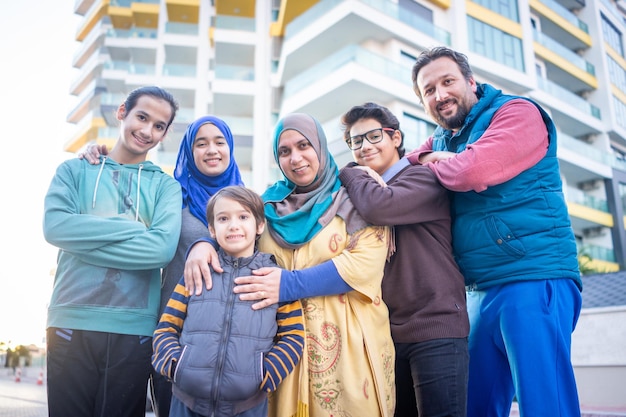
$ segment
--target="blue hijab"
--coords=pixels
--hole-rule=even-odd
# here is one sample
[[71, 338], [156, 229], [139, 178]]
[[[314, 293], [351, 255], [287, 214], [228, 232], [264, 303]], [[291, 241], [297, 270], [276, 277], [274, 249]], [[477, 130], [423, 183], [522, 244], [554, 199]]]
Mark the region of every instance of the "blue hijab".
[[273, 145], [274, 157], [279, 166], [278, 150], [279, 140], [282, 133], [287, 130], [295, 130], [302, 134], [311, 144], [316, 152], [320, 163], [318, 173], [314, 181], [309, 185], [302, 187], [298, 187], [283, 173], [283, 180], [278, 181], [263, 194], [263, 199], [265, 203], [265, 213], [270, 233], [282, 245], [289, 247], [298, 247], [309, 241], [333, 218], [335, 213], [328, 212], [341, 185], [338, 175], [338, 168], [328, 149], [326, 137], [324, 132], [318, 121], [309, 115], [301, 113], [294, 113], [286, 116], [278, 122], [274, 132]]
[[[188, 207], [191, 213], [208, 227], [206, 216], [206, 206], [210, 197], [222, 188], [231, 185], [244, 185], [241, 179], [240, 172], [234, 158], [234, 143], [232, 134], [227, 124], [222, 120], [214, 116], [203, 116], [191, 123], [188, 127], [181, 141], [173, 177], [181, 184], [183, 200], [182, 208]], [[197, 133], [201, 126], [208, 123], [213, 124], [221, 131], [229, 146], [230, 162], [225, 171], [216, 176], [208, 176], [204, 174], [196, 167], [193, 156], [193, 146]]]

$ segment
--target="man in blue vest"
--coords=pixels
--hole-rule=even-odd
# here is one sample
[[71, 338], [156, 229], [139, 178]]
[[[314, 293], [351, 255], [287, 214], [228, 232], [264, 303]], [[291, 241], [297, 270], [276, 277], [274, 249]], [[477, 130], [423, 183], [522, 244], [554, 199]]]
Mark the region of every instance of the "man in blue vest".
[[547, 113], [537, 104], [526, 98], [507, 95], [487, 84], [477, 83], [465, 55], [445, 47], [438, 47], [421, 53], [412, 70], [413, 87], [427, 114], [439, 125], [427, 142], [408, 156], [412, 164], [426, 164], [445, 187], [452, 191], [453, 245], [457, 262], [465, 278], [470, 322], [469, 351], [470, 355], [468, 417], [508, 416], [513, 399], [517, 398], [521, 416], [542, 417], [581, 416], [575, 379], [570, 357], [571, 337], [580, 312], [582, 284], [578, 267], [576, 243], [563, 194], [556, 149], [557, 143], [556, 128]]

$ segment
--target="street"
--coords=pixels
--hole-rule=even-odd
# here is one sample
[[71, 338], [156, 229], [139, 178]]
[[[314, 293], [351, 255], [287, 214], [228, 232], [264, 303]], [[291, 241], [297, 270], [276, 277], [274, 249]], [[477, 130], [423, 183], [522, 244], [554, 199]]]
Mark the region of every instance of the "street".
[[22, 374], [20, 382], [16, 382], [11, 368], [4, 368], [0, 370], [0, 417], [47, 417], [47, 403], [45, 382], [44, 380], [40, 386], [37, 382], [40, 369], [36, 368], [25, 368]]
[[[0, 417], [48, 417], [47, 406], [46, 383], [42, 373], [43, 369], [38, 367], [25, 367], [22, 372], [20, 380], [18, 383], [11, 368], [0, 368]], [[150, 412], [146, 412], [146, 417], [154, 417], [154, 413]], [[40, 376], [43, 377], [40, 381]]]

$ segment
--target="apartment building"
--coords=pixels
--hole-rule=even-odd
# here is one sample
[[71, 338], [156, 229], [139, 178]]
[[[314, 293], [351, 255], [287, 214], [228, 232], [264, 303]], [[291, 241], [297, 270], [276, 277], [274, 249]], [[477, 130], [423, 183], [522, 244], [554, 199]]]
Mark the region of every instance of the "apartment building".
[[188, 123], [202, 114], [216, 114], [231, 126], [235, 140], [235, 155], [247, 186], [261, 192], [279, 176], [271, 151], [272, 128], [278, 117], [289, 112], [308, 112], [322, 121], [332, 151], [340, 167], [352, 158], [343, 140], [339, 117], [353, 105], [373, 100], [390, 108], [401, 120], [407, 150], [425, 141], [435, 127], [411, 89], [411, 66], [423, 49], [444, 44], [467, 54], [478, 82], [487, 82], [508, 93], [530, 97], [540, 103], [553, 118], [559, 132], [558, 154], [568, 207], [581, 251], [592, 257], [592, 267], [604, 273], [626, 267], [626, 62], [624, 44], [626, 2], [622, 0], [149, 0], [75, 0], [75, 13], [82, 18], [75, 37], [81, 43], [72, 62], [79, 72], [70, 89], [78, 104], [69, 112], [68, 121], [76, 125], [75, 135], [66, 142], [66, 151], [75, 152], [89, 142], [112, 144], [117, 133], [114, 111], [128, 91], [141, 85], [157, 84], [173, 92], [181, 107], [169, 139], [149, 157], [171, 171], [182, 135]]

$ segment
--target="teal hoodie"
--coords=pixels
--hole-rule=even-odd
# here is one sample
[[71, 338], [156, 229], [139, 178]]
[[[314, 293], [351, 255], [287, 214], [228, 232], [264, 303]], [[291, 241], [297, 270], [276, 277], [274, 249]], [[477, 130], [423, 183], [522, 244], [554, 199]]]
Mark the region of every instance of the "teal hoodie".
[[182, 198], [179, 182], [151, 162], [123, 165], [104, 157], [98, 166], [79, 159], [72, 159], [60, 164], [52, 180], [45, 199], [43, 229], [46, 241], [59, 249], [58, 262], [48, 314], [47, 327], [54, 327], [135, 335], [152, 336], [157, 323], [160, 298], [160, 271], [173, 257], [180, 234]]

